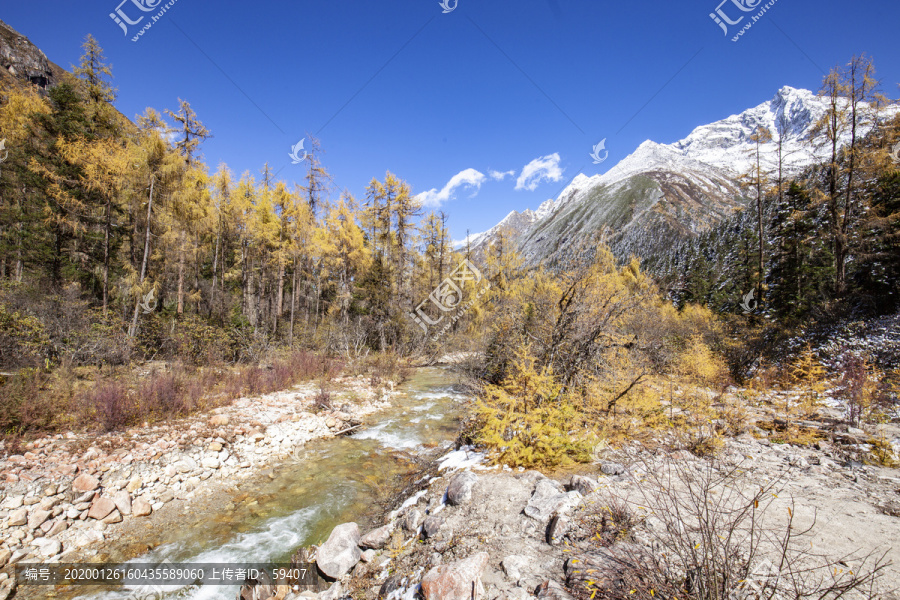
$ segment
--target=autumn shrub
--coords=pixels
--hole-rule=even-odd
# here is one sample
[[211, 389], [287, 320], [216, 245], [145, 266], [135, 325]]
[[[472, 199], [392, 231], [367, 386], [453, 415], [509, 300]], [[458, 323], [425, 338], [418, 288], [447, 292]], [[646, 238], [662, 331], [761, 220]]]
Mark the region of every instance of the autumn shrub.
[[705, 348], [715, 356], [715, 360], [721, 365], [725, 364], [723, 357], [733, 343], [725, 331], [720, 317], [705, 306], [689, 304], [677, 309], [669, 303], [659, 300], [651, 318], [635, 323], [635, 327], [643, 331], [643, 337], [646, 341], [646, 351], [655, 371], [670, 373], [676, 371], [683, 354], [694, 349]]
[[289, 361], [281, 360], [273, 362], [271, 368], [270, 379], [271, 385], [274, 390], [283, 389], [290, 386], [295, 380], [295, 376], [293, 367]]
[[896, 370], [884, 373], [880, 383], [877, 388], [872, 408], [873, 419], [879, 422], [888, 422], [900, 418], [900, 371]]
[[0, 384], [0, 436], [19, 436], [25, 434], [54, 431], [59, 427], [69, 424], [72, 418], [72, 405], [70, 390], [72, 383], [68, 374], [62, 373], [56, 377], [38, 369], [21, 369]]
[[519, 350], [511, 374], [499, 385], [488, 385], [477, 402], [478, 426], [476, 441], [489, 451], [492, 459], [499, 463], [524, 467], [547, 466], [560, 466], [589, 461], [594, 439], [588, 436], [571, 435], [572, 430], [579, 431], [579, 413], [567, 397], [561, 394], [561, 387], [550, 367], [537, 368], [528, 346]]
[[320, 386], [318, 391], [314, 398], [314, 405], [318, 410], [329, 411], [334, 409], [333, 401], [331, 393], [323, 386]]
[[785, 380], [784, 370], [779, 364], [774, 364], [762, 357], [758, 357], [755, 363], [755, 368], [753, 374], [746, 383], [747, 387], [756, 392], [766, 392], [780, 385], [784, 384]]
[[113, 311], [104, 312], [98, 308], [93, 308], [78, 284], [70, 284], [58, 290], [50, 292], [41, 286], [24, 283], [3, 282], [0, 286], [0, 366], [7, 368], [27, 366], [49, 368], [59, 365], [75, 366], [97, 364], [119, 365], [129, 361], [132, 353], [132, 342], [125, 333], [120, 317]]
[[590, 431], [614, 444], [647, 438], [667, 426], [668, 421], [656, 387], [643, 380], [637, 381], [631, 378], [631, 374], [627, 370], [617, 377], [615, 370], [604, 380], [597, 378], [591, 380], [583, 390], [576, 404], [579, 414]]
[[685, 342], [684, 347], [675, 360], [675, 371], [685, 382], [700, 385], [711, 388], [722, 388], [727, 380], [727, 368], [722, 358], [713, 353], [700, 335], [695, 335]]
[[184, 383], [181, 402], [183, 413], [188, 413], [207, 408], [208, 408], [211, 402], [204, 402], [209, 394], [213, 392], [215, 388], [207, 385], [199, 378], [190, 378]]
[[247, 367], [241, 368], [238, 376], [240, 383], [240, 389], [242, 394], [249, 395], [254, 395], [263, 393], [265, 386], [263, 369], [255, 364]]
[[165, 371], [154, 371], [139, 383], [135, 401], [135, 421], [146, 421], [162, 420], [184, 416], [204, 407], [203, 398], [214, 391], [215, 387], [208, 378], [195, 371], [190, 371], [178, 364]]
[[180, 412], [181, 403], [179, 397], [180, 392], [176, 375], [171, 372], [164, 372], [152, 371], [149, 376], [142, 381], [138, 389], [138, 394], [143, 416], [148, 417], [154, 416], [159, 417], [175, 415]]
[[[602, 437], [613, 442], [650, 436], [669, 425], [659, 389], [660, 380], [673, 380], [683, 385], [723, 390], [731, 378], [721, 352], [729, 342], [716, 315], [704, 307], [689, 305], [679, 311], [663, 298], [653, 282], [642, 272], [636, 259], [619, 266], [608, 248], [602, 244], [577, 255], [585, 258], [554, 274], [540, 268], [501, 278], [488, 296], [479, 324], [488, 331], [478, 363], [463, 363], [464, 369], [487, 384], [479, 405], [480, 433], [474, 436], [507, 462], [523, 464], [562, 464], [582, 456], [582, 447], [586, 440]], [[714, 453], [721, 445], [721, 432], [709, 423], [716, 415], [706, 407], [683, 407], [684, 413], [698, 408], [698, 415], [684, 417], [679, 425], [686, 434], [685, 445], [703, 454]], [[525, 391], [528, 381], [541, 381], [557, 387], [539, 392]]]
[[713, 400], [707, 390], [688, 388], [674, 400], [674, 408], [678, 411], [673, 414], [671, 421], [672, 431], [678, 448], [687, 450], [698, 456], [704, 457], [717, 455], [724, 447], [723, 435], [724, 431], [723, 423], [719, 419], [719, 414], [713, 405]]
[[172, 358], [190, 364], [216, 364], [228, 359], [234, 354], [234, 342], [229, 331], [211, 324], [196, 316], [188, 315], [180, 318], [176, 323], [171, 335], [174, 355]]
[[[826, 371], [809, 344], [796, 358], [789, 368], [790, 385], [799, 391], [800, 396], [797, 404], [801, 415], [807, 418], [813, 415], [821, 404], [822, 398], [827, 386]], [[787, 418], [791, 416], [790, 406], [786, 405], [785, 410]]]
[[388, 381], [392, 381], [399, 382], [408, 377], [409, 369], [401, 360], [400, 356], [392, 352], [380, 352], [370, 356], [365, 360], [366, 370], [369, 373], [370, 383], [373, 387]]
[[112, 431], [123, 428], [134, 423], [136, 415], [134, 401], [129, 396], [129, 391], [123, 383], [113, 380], [103, 382], [92, 390], [82, 395], [79, 402], [85, 418], [97, 423], [106, 431]]
[[875, 371], [866, 358], [849, 352], [844, 351], [840, 359], [838, 367], [839, 377], [835, 390], [838, 397], [846, 402], [847, 410], [847, 415], [850, 422], [858, 426], [872, 417], [872, 409], [878, 395], [878, 384]]
[[274, 336], [263, 329], [255, 327], [243, 323], [239, 326], [231, 327], [230, 335], [234, 341], [234, 360], [252, 363], [259, 363], [264, 362], [274, 348]]
[[34, 366], [40, 365], [47, 353], [49, 346], [49, 338], [43, 324], [35, 317], [13, 309], [4, 303], [0, 302], [0, 364], [7, 368], [29, 365]]
[[322, 378], [329, 380], [337, 376], [346, 366], [342, 360], [309, 351], [295, 350], [280, 360], [289, 368], [293, 382]]
[[718, 418], [723, 422], [724, 430], [727, 435], [734, 436], [747, 432], [752, 423], [748, 417], [748, 412], [747, 407], [750, 401], [746, 393], [735, 396], [729, 396], [723, 399], [717, 411]]
[[897, 451], [891, 442], [883, 433], [879, 436], [870, 438], [868, 442], [870, 448], [867, 462], [880, 466], [890, 468], [897, 468], [900, 464], [900, 458]]
[[624, 600], [628, 598], [661, 598], [691, 600], [747, 599], [817, 599], [851, 597], [875, 598], [874, 582], [890, 567], [885, 553], [829, 555], [815, 548], [815, 520], [799, 519], [793, 501], [784, 497], [785, 477], [760, 479], [744, 464], [729, 466], [713, 460], [690, 465], [676, 460], [644, 464], [645, 476], [631, 489], [610, 490], [597, 504], [617, 505], [618, 522], [640, 523], [641, 544], [611, 544], [600, 534], [595, 543], [609, 548], [598, 553], [577, 554], [566, 563], [567, 585], [578, 600]]

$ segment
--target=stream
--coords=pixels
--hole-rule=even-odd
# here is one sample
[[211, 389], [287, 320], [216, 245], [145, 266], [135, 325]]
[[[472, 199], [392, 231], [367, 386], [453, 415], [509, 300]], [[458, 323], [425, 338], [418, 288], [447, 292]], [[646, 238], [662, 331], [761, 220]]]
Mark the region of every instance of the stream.
[[[164, 530], [159, 539], [147, 540], [153, 550], [129, 562], [135, 563], [252, 563], [287, 562], [296, 547], [323, 542], [335, 525], [354, 520], [363, 528], [372, 524], [378, 513], [377, 498], [385, 498], [399, 476], [413, 469], [412, 455], [430, 448], [445, 448], [448, 453], [456, 436], [461, 405], [467, 398], [449, 370], [433, 367], [415, 369], [410, 378], [398, 388], [391, 407], [372, 416], [365, 428], [349, 436], [316, 440], [301, 447], [289, 461], [272, 466], [269, 476], [241, 482], [231, 493], [232, 499], [222, 509], [184, 515], [183, 526]], [[235, 599], [238, 587], [205, 585], [171, 589], [157, 598]], [[88, 590], [82, 587], [78, 598], [101, 600], [130, 600], [143, 595], [127, 588], [103, 591]]]

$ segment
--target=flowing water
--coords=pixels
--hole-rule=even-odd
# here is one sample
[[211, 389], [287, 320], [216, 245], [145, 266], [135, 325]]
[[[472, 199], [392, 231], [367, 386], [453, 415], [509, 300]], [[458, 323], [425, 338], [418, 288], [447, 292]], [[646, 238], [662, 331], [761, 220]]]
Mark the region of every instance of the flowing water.
[[[373, 502], [388, 489], [397, 477], [411, 469], [411, 454], [436, 446], [449, 447], [456, 435], [461, 402], [467, 399], [451, 372], [438, 368], [420, 368], [399, 388], [392, 407], [372, 416], [369, 426], [354, 435], [311, 442], [287, 463], [274, 467], [272, 479], [241, 483], [220, 513], [186, 515], [181, 527], [165, 531], [163, 539], [153, 540], [154, 550], [131, 561], [138, 563], [249, 563], [286, 562], [297, 547], [324, 541], [333, 527], [347, 521], [364, 522], [374, 517], [378, 508]], [[232, 586], [204, 586], [172, 590], [162, 597], [202, 599], [235, 598], [237, 588]], [[80, 597], [106, 600], [135, 598], [135, 589], [120, 589], [112, 591], [94, 592]]]

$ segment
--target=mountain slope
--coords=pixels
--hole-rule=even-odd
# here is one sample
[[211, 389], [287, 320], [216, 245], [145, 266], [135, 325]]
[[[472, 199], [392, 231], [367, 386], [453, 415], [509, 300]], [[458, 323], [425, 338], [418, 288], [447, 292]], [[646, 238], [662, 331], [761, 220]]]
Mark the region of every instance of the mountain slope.
[[44, 90], [51, 87], [60, 81], [66, 72], [63, 68], [48, 60], [44, 53], [27, 39], [4, 22], [0, 20], [0, 88], [4, 88], [9, 86], [20, 87], [27, 84], [33, 84]]
[[[566, 258], [579, 243], [601, 235], [620, 259], [633, 254], [652, 262], [679, 241], [691, 238], [722, 222], [747, 203], [741, 192], [740, 177], [755, 168], [756, 144], [750, 137], [761, 127], [768, 129], [775, 139], [782, 135], [782, 169], [786, 178], [826, 158], [827, 149], [814, 147], [807, 141], [814, 123], [826, 110], [826, 101], [809, 91], [785, 86], [771, 100], [741, 113], [697, 128], [685, 138], [672, 144], [659, 144], [648, 140], [605, 174], [591, 177], [579, 174], [556, 199], [545, 201], [537, 211], [513, 212], [491, 230], [472, 239], [472, 246], [481, 251], [502, 229], [518, 241], [526, 261], [532, 264], [548, 259], [552, 262]], [[777, 141], [760, 144], [760, 165], [763, 172], [776, 173], [779, 162]], [[892, 106], [885, 111], [888, 115], [897, 112], [900, 107]]]

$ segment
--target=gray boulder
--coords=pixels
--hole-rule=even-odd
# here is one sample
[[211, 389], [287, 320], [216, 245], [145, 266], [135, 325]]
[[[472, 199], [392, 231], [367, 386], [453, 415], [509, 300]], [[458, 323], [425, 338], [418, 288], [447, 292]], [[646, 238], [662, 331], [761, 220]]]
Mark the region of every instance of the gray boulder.
[[625, 470], [625, 466], [620, 463], [606, 461], [601, 463], [600, 468], [601, 472], [605, 474], [611, 476], [624, 474]]
[[403, 588], [403, 581], [404, 579], [403, 575], [398, 574], [390, 577], [383, 583], [378, 592], [378, 599], [383, 600], [396, 594], [394, 593]]
[[522, 578], [524, 574], [528, 574], [534, 570], [535, 559], [531, 557], [522, 555], [511, 555], [502, 559], [501, 564], [504, 572], [509, 579], [516, 582]]
[[573, 475], [567, 487], [568, 489], [577, 491], [585, 496], [588, 495], [597, 489], [599, 485], [597, 481], [589, 477], [576, 475]]
[[375, 550], [371, 549], [367, 549], [361, 553], [361, 561], [364, 563], [370, 563], [375, 559], [377, 554]]
[[547, 543], [551, 545], [555, 545], [559, 543], [568, 531], [570, 527], [570, 522], [567, 516], [554, 515], [551, 519], [547, 531]]
[[38, 527], [44, 523], [51, 515], [51, 511], [41, 509], [37, 509], [32, 511], [28, 518], [27, 524], [30, 529], [34, 529]]
[[129, 493], [123, 489], [114, 494], [112, 498], [117, 508], [122, 515], [132, 515], [132, 501]]
[[401, 524], [404, 530], [411, 534], [417, 532], [419, 527], [422, 522], [423, 515], [417, 508], [411, 507], [406, 509], [401, 518]]
[[468, 502], [472, 499], [472, 492], [474, 485], [478, 479], [477, 475], [469, 471], [465, 471], [454, 476], [451, 480], [447, 490], [447, 497], [450, 504], [456, 506]]
[[348, 572], [359, 562], [361, 555], [358, 545], [360, 541], [360, 535], [358, 525], [352, 522], [339, 525], [333, 529], [327, 541], [319, 547], [317, 554], [317, 565], [319, 570], [330, 579], [338, 579]]
[[546, 479], [538, 480], [535, 490], [524, 511], [525, 515], [542, 523], [548, 523], [554, 514], [563, 515], [576, 506], [580, 501], [582, 497], [578, 491], [560, 492], [555, 485]]
[[20, 526], [26, 524], [28, 520], [28, 512], [27, 508], [19, 508], [11, 513], [8, 520], [7, 525], [9, 527]]
[[386, 545], [390, 538], [391, 532], [391, 528], [389, 524], [370, 531], [360, 538], [359, 545], [361, 548], [370, 549], [382, 549]]
[[437, 535], [444, 523], [444, 518], [438, 515], [433, 515], [425, 518], [423, 527], [424, 533], [427, 538], [431, 538]]
[[336, 581], [329, 589], [323, 592], [319, 593], [318, 598], [320, 600], [337, 600], [342, 597], [342, 587], [340, 582]]
[[59, 554], [62, 550], [62, 545], [60, 541], [52, 538], [40, 537], [42, 538], [37, 538], [31, 543], [37, 548], [39, 555], [45, 558], [50, 558]]
[[537, 588], [537, 598], [548, 600], [574, 600], [573, 596], [568, 593], [562, 585], [552, 580], [546, 580]]

